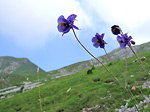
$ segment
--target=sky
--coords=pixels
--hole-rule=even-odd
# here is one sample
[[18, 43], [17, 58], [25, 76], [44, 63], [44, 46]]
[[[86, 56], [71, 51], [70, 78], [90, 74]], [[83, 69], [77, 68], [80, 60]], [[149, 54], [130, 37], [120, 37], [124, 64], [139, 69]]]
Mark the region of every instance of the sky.
[[62, 38], [62, 34], [57, 29], [57, 20], [59, 16], [64, 15], [65, 18], [72, 14], [77, 14], [76, 20], [74, 24], [81, 29], [75, 31], [79, 39], [82, 43], [91, 53], [97, 57], [105, 54], [104, 50], [99, 48], [94, 48], [91, 41], [92, 37], [94, 37], [96, 33], [105, 33], [104, 40], [108, 43], [105, 48], [108, 53], [115, 49], [119, 47], [119, 45], [116, 39], [116, 36], [111, 33], [111, 26], [116, 24], [120, 26], [124, 33], [127, 33], [132, 36], [137, 45], [150, 41], [150, 13], [149, 15], [150, 7], [149, 8], [150, 0], [0, 0], [0, 56], [11, 56], [19, 58], [28, 58], [32, 62], [44, 70], [47, 71], [55, 70], [74, 63], [87, 60], [92, 59], [92, 58], [80, 45], [76, 40], [74, 36], [72, 31], [66, 34]]

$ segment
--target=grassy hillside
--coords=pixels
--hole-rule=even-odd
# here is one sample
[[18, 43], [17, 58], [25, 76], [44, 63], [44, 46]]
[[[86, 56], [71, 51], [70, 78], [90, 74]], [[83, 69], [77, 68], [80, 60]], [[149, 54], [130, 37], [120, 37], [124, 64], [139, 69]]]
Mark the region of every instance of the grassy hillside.
[[[8, 74], [1, 74], [0, 77], [0, 89], [6, 88], [12, 86], [22, 86], [24, 81], [27, 81], [26, 79], [28, 78], [29, 79], [27, 80], [32, 82], [36, 80], [37, 80], [37, 73], [32, 73], [34, 74], [10, 74], [12, 75]], [[51, 77], [50, 73], [45, 72], [41, 72], [43, 73], [40, 73], [41, 77], [41, 79], [45, 79], [50, 80], [51, 78]]]
[[[79, 71], [85, 69], [89, 68], [93, 65], [98, 66], [102, 65], [99, 63], [94, 59], [91, 60], [87, 60], [87, 61], [80, 62], [64, 67], [54, 71], [50, 71], [50, 73], [52, 73], [58, 76], [62, 76], [71, 74]], [[113, 60], [121, 60], [125, 58], [125, 49], [118, 48], [109, 53], [108, 54], [112, 61]], [[145, 43], [140, 45], [133, 46], [134, 51], [138, 54], [141, 53], [143, 53], [147, 51], [150, 51], [150, 42]], [[100, 60], [101, 60], [101, 62], [105, 63], [105, 64], [109, 62], [109, 60], [106, 55], [104, 55], [97, 58]], [[128, 58], [134, 55], [132, 51], [128, 48], [130, 47], [127, 47]]]
[[[27, 76], [31, 82], [32, 81], [36, 79], [37, 77], [36, 72], [37, 74], [37, 66], [31, 62], [31, 61], [26, 58], [16, 58], [8, 56], [3, 56], [5, 57], [0, 57], [0, 89], [5, 88], [10, 86], [14, 86], [19, 85], [24, 81], [26, 81]], [[46, 74], [49, 74], [47, 73], [45, 73], [45, 71], [41, 69], [38, 71], [43, 74], [42, 77], [46, 77]]]
[[[4, 57], [0, 57], [0, 75], [3, 74], [29, 74], [36, 73], [37, 65], [33, 64], [31, 61], [26, 58], [18, 58], [7, 56], [2, 56]], [[45, 72], [45, 71], [40, 68], [40, 72]]]
[[[105, 70], [102, 66], [99, 66], [92, 70], [93, 74], [87, 74], [88, 68], [70, 75], [55, 79], [48, 81], [45, 85], [41, 86], [40, 86], [43, 111], [48, 112], [62, 112], [65, 108], [65, 112], [79, 112], [87, 109], [91, 109], [91, 112], [97, 112], [101, 111], [112, 112], [116, 109], [121, 107], [121, 105], [125, 105], [128, 101], [129, 104], [128, 107], [133, 107], [134, 103], [134, 101], [126, 91], [126, 90], [120, 87], [114, 80]], [[5, 99], [0, 101], [0, 110], [3, 112], [40, 112], [40, 104], [39, 100], [38, 88], [33, 89], [17, 95], [11, 98]], [[132, 86], [136, 86], [136, 90], [134, 91], [130, 91], [133, 93], [134, 97], [137, 101], [137, 104], [144, 100], [144, 99], [139, 88], [141, 88], [141, 77], [140, 66], [138, 62], [134, 62], [132, 61], [136, 59], [135, 56], [128, 58], [127, 77], [128, 88], [131, 89]], [[125, 68], [125, 60], [118, 60], [113, 62], [115, 64], [113, 65], [110, 63], [106, 64], [106, 66], [119, 80], [122, 85], [124, 85], [125, 79], [124, 80]], [[140, 57], [144, 56], [147, 58], [145, 62], [143, 62], [143, 64], [147, 71], [150, 72], [150, 51], [139, 54]], [[150, 79], [149, 75], [146, 74], [146, 72], [142, 71], [142, 84]], [[150, 93], [149, 88], [145, 88], [141, 89], [144, 95], [150, 95]], [[150, 108], [146, 106], [145, 111], [145, 112], [149, 112]], [[67, 91], [71, 86], [71, 89], [67, 95]], [[114, 65], [116, 66], [118, 70], [114, 67]]]

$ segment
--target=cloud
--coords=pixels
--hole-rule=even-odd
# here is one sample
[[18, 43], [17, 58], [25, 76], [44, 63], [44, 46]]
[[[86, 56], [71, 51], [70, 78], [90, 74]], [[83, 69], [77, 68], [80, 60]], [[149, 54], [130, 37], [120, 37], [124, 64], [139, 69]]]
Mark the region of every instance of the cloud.
[[[85, 30], [84, 29], [93, 29], [90, 31], [105, 31], [109, 37], [116, 38], [111, 35], [110, 29], [111, 25], [116, 24], [120, 25], [124, 32], [128, 32], [129, 34], [133, 35], [138, 44], [148, 41], [150, 35], [147, 30], [149, 24], [145, 24], [150, 20], [149, 10], [150, 10], [149, 4], [149, 0], [92, 0], [10, 0], [4, 0], [0, 2], [0, 16], [1, 14], [0, 23], [0, 32], [3, 36], [3, 38], [11, 39], [18, 45], [25, 48], [29, 48], [36, 49], [34, 48], [44, 47], [48, 42], [53, 40], [59, 33], [57, 30], [57, 19], [60, 15], [64, 15], [67, 18], [71, 13], [77, 14], [77, 20], [79, 20], [74, 23], [81, 29], [83, 29], [81, 32], [77, 32], [83, 34]], [[145, 39], [141, 39], [142, 36]]]
[[3, 39], [4, 38], [6, 38], [10, 39], [10, 38], [20, 46], [27, 48], [36, 48], [45, 46], [45, 44], [53, 38], [58, 33], [57, 28], [57, 19], [60, 15], [64, 15], [67, 18], [70, 14], [74, 13], [78, 15], [77, 19], [81, 22], [76, 22], [81, 28], [85, 26], [86, 25], [90, 27], [91, 26], [90, 21], [87, 17], [86, 13], [82, 10], [82, 9], [79, 2], [75, 0], [31, 0], [11, 0], [13, 1], [7, 0], [3, 0], [5, 1], [0, 1], [0, 16], [1, 14], [0, 23], [0, 33], [4, 35]]
[[112, 0], [114, 1], [106, 0], [88, 0], [88, 2], [86, 2], [92, 9], [93, 10], [98, 13], [101, 18], [103, 18], [104, 21], [111, 23], [117, 22], [118, 23], [123, 22], [123, 23], [128, 25], [132, 27], [133, 28], [137, 26], [137, 24], [142, 24], [144, 20], [150, 19], [150, 15], [148, 13], [150, 8], [148, 4], [150, 3], [149, 0], [142, 0], [144, 1], [136, 0]]
[[[147, 29], [147, 27], [149, 27], [147, 23], [150, 19], [150, 17], [149, 13], [150, 7], [149, 8], [150, 1], [148, 0], [110, 0], [83, 0], [83, 5], [84, 3], [87, 8], [86, 10], [90, 13], [96, 12], [97, 16], [98, 17], [94, 19], [100, 18], [98, 19], [101, 20], [110, 27], [115, 24], [121, 25], [120, 26], [124, 32], [128, 32], [131, 36], [133, 33], [133, 38], [139, 42], [136, 43], [140, 44], [144, 42], [147, 42], [150, 36], [149, 32]], [[112, 36], [113, 38], [115, 37], [113, 36]], [[140, 38], [143, 37], [143, 39]], [[140, 31], [138, 30], [141, 29]], [[145, 33], [142, 33], [143, 32]]]

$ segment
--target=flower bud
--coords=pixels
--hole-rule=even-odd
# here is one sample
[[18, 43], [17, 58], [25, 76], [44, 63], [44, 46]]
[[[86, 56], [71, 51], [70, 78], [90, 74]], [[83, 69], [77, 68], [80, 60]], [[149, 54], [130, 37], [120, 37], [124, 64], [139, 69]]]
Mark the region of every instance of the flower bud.
[[136, 91], [134, 90], [136, 89], [134, 85], [131, 89], [132, 91]]
[[131, 40], [131, 42], [134, 46], [136, 42], [133, 40]]
[[141, 61], [145, 61], [146, 57], [141, 57]]
[[113, 25], [111, 28], [112, 33], [115, 35], [117, 35], [121, 33], [121, 28], [117, 25]]

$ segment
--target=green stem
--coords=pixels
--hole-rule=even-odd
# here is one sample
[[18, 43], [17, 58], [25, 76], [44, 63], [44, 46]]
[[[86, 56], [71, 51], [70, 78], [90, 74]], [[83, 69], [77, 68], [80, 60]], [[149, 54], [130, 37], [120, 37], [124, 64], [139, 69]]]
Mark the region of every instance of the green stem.
[[66, 107], [67, 95], [68, 94], [67, 92], [66, 96], [64, 108], [64, 112], [66, 108]]
[[141, 65], [140, 63], [140, 67], [141, 79], [141, 89], [142, 87], [142, 72]]
[[39, 69], [38, 67], [37, 73], [38, 83], [39, 95], [40, 104], [41, 112], [42, 112], [42, 108], [41, 97], [40, 92], [39, 79]]
[[105, 48], [104, 49], [104, 50], [107, 56], [113, 65], [113, 67], [114, 65], [116, 69], [121, 75], [121, 71], [116, 67], [111, 59], [108, 54]]
[[140, 60], [138, 56], [133, 49], [132, 46], [129, 46], [129, 47], [132, 51], [136, 57], [141, 66], [145, 72], [149, 75], [149, 74], [144, 67]]
[[111, 62], [112, 62], [112, 61], [107, 52], [105, 48], [104, 49], [104, 50], [107, 56]]
[[127, 49], [126, 47], [126, 51], [125, 60], [126, 67], [125, 78], [125, 89], [127, 84], [126, 82], [127, 72]]

